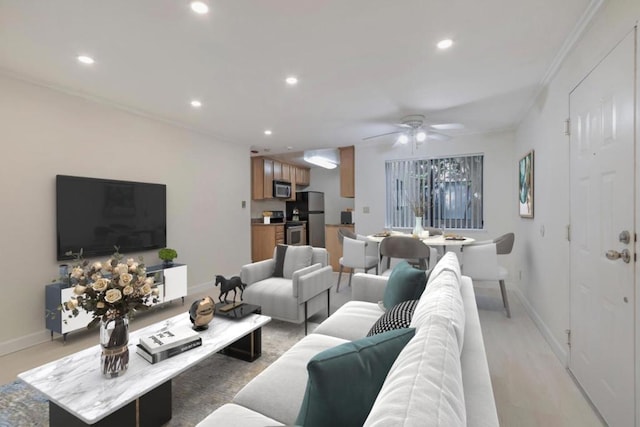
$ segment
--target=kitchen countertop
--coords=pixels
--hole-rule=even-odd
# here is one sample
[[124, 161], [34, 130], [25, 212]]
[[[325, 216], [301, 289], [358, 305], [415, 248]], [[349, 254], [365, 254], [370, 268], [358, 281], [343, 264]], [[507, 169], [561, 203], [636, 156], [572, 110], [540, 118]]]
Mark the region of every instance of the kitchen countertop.
[[296, 223], [305, 224], [308, 222], [306, 221], [290, 221], [280, 222], [278, 223], [274, 222], [267, 224], [264, 223], [262, 218], [258, 219], [253, 219], [252, 217], [251, 222], [252, 226], [256, 225], [271, 226], [276, 226], [280, 225], [283, 226], [288, 222], [292, 222]]
[[353, 223], [351, 224], [325, 224], [326, 227], [355, 227], [355, 224]]
[[258, 220], [255, 220], [254, 222], [253, 218], [251, 224], [253, 226], [284, 226], [285, 223], [284, 222], [276, 223], [275, 222], [273, 223], [265, 224], [261, 218], [258, 222]]

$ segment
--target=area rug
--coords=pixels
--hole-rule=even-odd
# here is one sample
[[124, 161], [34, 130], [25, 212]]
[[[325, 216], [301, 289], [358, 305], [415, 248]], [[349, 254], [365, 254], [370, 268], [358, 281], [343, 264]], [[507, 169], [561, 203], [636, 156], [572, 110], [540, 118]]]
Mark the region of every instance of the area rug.
[[[219, 354], [215, 354], [173, 379], [172, 387], [173, 417], [166, 427], [192, 427], [218, 407], [231, 401], [234, 395], [248, 382], [304, 336], [304, 324], [297, 325], [275, 320], [273, 320], [262, 329], [262, 356], [254, 362], [247, 362]], [[48, 402], [44, 396], [20, 380], [0, 387], [0, 427], [17, 427], [48, 426]], [[310, 323], [310, 331], [316, 326]]]

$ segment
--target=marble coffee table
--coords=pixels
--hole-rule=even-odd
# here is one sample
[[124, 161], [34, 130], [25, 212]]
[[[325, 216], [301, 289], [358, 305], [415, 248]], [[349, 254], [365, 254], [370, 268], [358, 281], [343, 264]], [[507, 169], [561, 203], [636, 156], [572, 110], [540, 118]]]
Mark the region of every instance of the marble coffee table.
[[129, 346], [130, 358], [128, 370], [124, 375], [111, 379], [104, 378], [100, 371], [100, 361], [101, 347], [97, 345], [25, 372], [21, 373], [18, 377], [48, 397], [50, 404], [50, 426], [94, 425], [99, 426], [115, 426], [162, 425], [171, 418], [171, 379], [213, 354], [223, 350], [244, 338], [252, 342], [260, 340], [260, 328], [270, 321], [270, 317], [252, 313], [239, 319], [230, 319], [215, 315], [207, 330], [200, 332], [203, 345], [152, 365], [135, 352], [140, 338], [160, 331], [165, 328], [181, 325], [191, 325], [188, 312], [166, 320], [130, 333]]

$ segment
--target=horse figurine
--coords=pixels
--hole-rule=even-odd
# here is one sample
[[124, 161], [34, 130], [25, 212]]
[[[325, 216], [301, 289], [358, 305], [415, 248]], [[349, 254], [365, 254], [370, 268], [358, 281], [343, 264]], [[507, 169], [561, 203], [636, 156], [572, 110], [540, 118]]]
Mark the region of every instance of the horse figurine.
[[216, 275], [214, 287], [220, 284], [220, 292], [219, 299], [222, 303], [224, 295], [224, 302], [227, 303], [227, 295], [232, 289], [234, 293], [234, 299], [233, 297], [234, 304], [236, 297], [236, 288], [239, 288], [241, 293], [241, 302], [243, 299], [243, 292], [246, 284], [242, 283], [240, 276], [234, 276], [228, 279], [220, 275]]

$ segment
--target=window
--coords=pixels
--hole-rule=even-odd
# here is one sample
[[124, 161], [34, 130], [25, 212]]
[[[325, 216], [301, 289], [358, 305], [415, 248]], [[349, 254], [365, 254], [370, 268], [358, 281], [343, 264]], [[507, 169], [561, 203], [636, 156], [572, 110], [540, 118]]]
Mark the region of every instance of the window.
[[394, 160], [386, 162], [386, 228], [410, 228], [414, 226], [416, 216], [423, 216], [423, 226], [450, 229], [483, 229], [483, 155], [471, 155], [428, 159]]

